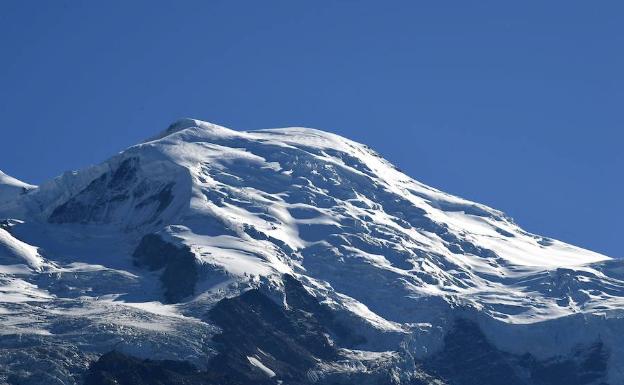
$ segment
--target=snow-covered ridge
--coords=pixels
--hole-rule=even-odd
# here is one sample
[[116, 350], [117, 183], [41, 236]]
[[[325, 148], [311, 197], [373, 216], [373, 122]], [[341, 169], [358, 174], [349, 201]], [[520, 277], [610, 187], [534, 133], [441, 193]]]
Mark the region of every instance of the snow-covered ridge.
[[16, 199], [20, 195], [25, 193], [37, 187], [29, 184], [28, 184], [6, 174], [0, 170], [0, 205], [8, 203]]
[[[77, 330], [58, 326], [68, 317], [86, 324], [93, 338], [88, 350], [102, 352], [114, 346], [140, 356], [167, 358], [191, 357], [198, 361], [210, 351], [210, 337], [215, 328], [203, 318], [205, 310], [221, 299], [258, 287], [277, 299], [283, 294], [283, 274], [295, 275], [309, 291], [368, 341], [360, 348], [377, 352], [407, 347], [414, 356], [427, 355], [441, 346], [442, 331], [457, 313], [472, 318], [501, 349], [549, 358], [624, 328], [619, 309], [624, 305], [624, 264], [606, 256], [525, 231], [499, 210], [447, 194], [411, 179], [366, 146], [331, 133], [305, 128], [284, 128], [241, 132], [193, 119], [182, 119], [155, 137], [127, 149], [100, 165], [69, 173], [0, 202], [0, 219], [13, 218], [24, 222], [0, 230], [0, 249], [14, 250], [10, 265], [0, 257], [0, 284], [6, 283], [6, 294], [22, 287], [30, 293], [6, 307], [0, 285], [0, 316], [12, 324], [11, 333], [52, 334], [74, 347]], [[581, 337], [575, 333], [581, 322], [591, 325]], [[24, 314], [38, 314], [36, 323], [23, 321]], [[614, 344], [612, 361], [624, 357]], [[260, 360], [250, 355], [249, 362], [262, 369]], [[25, 298], [35, 298], [46, 306], [34, 305]], [[158, 257], [165, 250], [174, 260]], [[624, 378], [624, 373], [613, 371], [615, 378]], [[167, 349], [157, 348], [164, 339]]]

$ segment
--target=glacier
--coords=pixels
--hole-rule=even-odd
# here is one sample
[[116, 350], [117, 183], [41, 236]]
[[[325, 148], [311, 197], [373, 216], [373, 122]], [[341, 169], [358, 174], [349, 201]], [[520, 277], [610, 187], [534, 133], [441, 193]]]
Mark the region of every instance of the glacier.
[[508, 384], [624, 384], [624, 262], [526, 231], [501, 211], [439, 191], [407, 176], [367, 146], [330, 133], [304, 127], [238, 131], [194, 119], [181, 119], [159, 134], [125, 150], [98, 165], [67, 173], [36, 187], [0, 172], [0, 383], [49, 384], [105, 383], [102, 378], [124, 378], [113, 370], [121, 364], [145, 371], [166, 371], [170, 384], [183, 378], [190, 383], [279, 383]]

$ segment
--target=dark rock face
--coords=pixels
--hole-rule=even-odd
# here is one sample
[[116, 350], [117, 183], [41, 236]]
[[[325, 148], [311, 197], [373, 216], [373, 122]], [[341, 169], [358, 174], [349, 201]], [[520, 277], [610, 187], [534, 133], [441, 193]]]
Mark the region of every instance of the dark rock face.
[[452, 330], [445, 335], [444, 342], [444, 349], [429, 359], [425, 364], [426, 369], [436, 373], [453, 385], [504, 385], [523, 385], [528, 383], [517, 374], [511, 358], [491, 345], [476, 324], [467, 320], [459, 319]]
[[245, 383], [262, 383], [269, 380], [269, 376], [250, 363], [248, 357], [255, 357], [274, 372], [277, 377], [293, 384], [305, 383], [305, 372], [316, 364], [318, 360], [329, 361], [339, 359], [338, 351], [327, 337], [327, 331], [314, 316], [299, 309], [287, 310], [277, 304], [257, 290], [251, 290], [238, 297], [222, 300], [209, 313], [209, 318], [222, 328], [223, 332], [213, 339], [220, 344], [219, 350], [220, 354], [211, 361], [210, 370], [220, 373], [227, 373], [227, 377], [236, 382]]
[[[159, 214], [165, 210], [170, 204], [173, 200], [173, 192], [172, 194], [173, 183], [167, 183], [161, 190], [154, 194], [147, 197], [138, 203], [136, 204], [135, 208], [142, 208], [154, 204], [156, 208], [151, 219], [152, 221]], [[137, 194], [135, 191], [135, 195]]]
[[164, 290], [164, 295], [166, 300], [171, 303], [178, 302], [184, 298], [194, 294], [195, 286], [198, 279], [198, 269], [195, 257], [188, 246], [178, 247], [165, 241], [159, 236], [155, 234], [148, 234], [143, 237], [133, 254], [135, 264], [141, 267], [145, 267], [153, 271], [163, 269], [160, 277]]
[[137, 158], [130, 158], [123, 161], [114, 172], [103, 174], [94, 180], [85, 188], [75, 196], [71, 198], [60, 206], [56, 207], [50, 216], [49, 221], [55, 223], [71, 223], [80, 222], [82, 223], [101, 220], [106, 211], [107, 206], [112, 203], [126, 200], [128, 198], [127, 191], [127, 186], [131, 185], [136, 177], [138, 164], [139, 162]]
[[143, 360], [114, 351], [105, 354], [92, 364], [84, 381], [85, 385], [171, 385], [175, 384], [194, 385], [218, 384], [208, 379], [207, 374], [199, 371], [191, 364], [181, 361], [172, 361], [162, 360], [158, 361], [148, 360]]
[[0, 229], [3, 229], [10, 232], [11, 224], [8, 219], [0, 219]]
[[[459, 318], [445, 337], [443, 350], [410, 366], [390, 361], [378, 363], [376, 368], [356, 373], [334, 373], [325, 378], [310, 374], [320, 363], [333, 364], [345, 359], [339, 347], [354, 347], [365, 341], [336, 319], [331, 309], [320, 303], [293, 276], [283, 276], [286, 306], [277, 303], [257, 289], [250, 290], [237, 297], [220, 300], [206, 316], [223, 331], [212, 339], [217, 343], [218, 354], [207, 363], [207, 369], [202, 371], [185, 362], [142, 360], [116, 352], [108, 353], [92, 364], [86, 377], [85, 385], [122, 384], [203, 384], [238, 385], [257, 384], [261, 385], [278, 384], [296, 385], [313, 384], [399, 384], [392, 374], [402, 370], [410, 371], [402, 381], [411, 385], [606, 385], [605, 377], [608, 354], [601, 343], [579, 348], [569, 356], [540, 361], [528, 354], [520, 356], [500, 351], [488, 341], [475, 322]], [[141, 260], [147, 266], [161, 266], [165, 258]]]
[[135, 210], [142, 213], [142, 217], [147, 218], [146, 222], [154, 221], [173, 201], [173, 183], [153, 182], [139, 179], [140, 162], [138, 158], [128, 158], [121, 162], [115, 170], [102, 174], [81, 191], [53, 210], [48, 219], [52, 223], [99, 223], [104, 222], [116, 217], [112, 213], [122, 210]]
[[464, 319], [458, 319], [454, 327], [445, 337], [444, 349], [426, 361], [424, 365], [426, 370], [439, 376], [447, 381], [449, 385], [575, 385], [606, 384], [605, 380], [608, 355], [601, 342], [588, 347], [579, 347], [571, 356], [559, 357], [544, 361], [539, 361], [529, 354], [518, 356], [500, 351], [490, 344], [476, 324]]
[[535, 384], [544, 385], [558, 384], [575, 385], [598, 384], [606, 385], [605, 377], [607, 366], [608, 353], [601, 342], [599, 342], [588, 347], [577, 349], [571, 357], [563, 358], [557, 358], [542, 362], [535, 361], [533, 357], [528, 356], [524, 356], [519, 364], [531, 371], [531, 379]]
[[[85, 385], [120, 384], [234, 384], [238, 385], [255, 384], [276, 384], [278, 379], [289, 385], [308, 384], [307, 372], [321, 361], [330, 362], [341, 359], [338, 349], [327, 336], [339, 335], [346, 341], [363, 341], [339, 322], [311, 296], [294, 277], [285, 277], [288, 308], [281, 306], [256, 289], [250, 290], [235, 298], [223, 299], [210, 310], [207, 316], [222, 329], [222, 333], [214, 337], [219, 354], [209, 361], [207, 370], [201, 372], [188, 363], [181, 362], [142, 360], [116, 352], [108, 353], [92, 364], [86, 377]], [[161, 266], [165, 258], [155, 258], [147, 260], [137, 257], [147, 266]], [[272, 375], [252, 364], [250, 357], [257, 360], [272, 371]], [[153, 239], [149, 244], [154, 246]]]
[[340, 347], [354, 348], [366, 342], [365, 338], [356, 334], [345, 325], [336, 320], [334, 314], [329, 307], [321, 304], [311, 295], [306, 291], [301, 282], [290, 275], [285, 275], [284, 280], [286, 300], [290, 308], [309, 313], [313, 315], [318, 321], [328, 332]]

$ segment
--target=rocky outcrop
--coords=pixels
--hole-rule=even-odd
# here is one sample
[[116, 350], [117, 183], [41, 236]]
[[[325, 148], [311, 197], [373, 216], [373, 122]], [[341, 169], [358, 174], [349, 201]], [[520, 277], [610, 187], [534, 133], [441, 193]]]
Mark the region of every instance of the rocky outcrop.
[[165, 241], [157, 234], [149, 234], [144, 236], [135, 250], [133, 255], [135, 264], [140, 267], [145, 267], [152, 271], [161, 270], [160, 278], [164, 291], [164, 296], [167, 302], [174, 303], [194, 294], [195, 286], [198, 279], [198, 269], [195, 257], [188, 246], [177, 246]]

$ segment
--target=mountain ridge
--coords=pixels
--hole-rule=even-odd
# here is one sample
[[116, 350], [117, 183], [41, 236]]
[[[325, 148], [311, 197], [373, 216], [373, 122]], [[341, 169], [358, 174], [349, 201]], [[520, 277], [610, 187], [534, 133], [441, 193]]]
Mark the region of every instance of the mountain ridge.
[[[599, 342], [609, 366], [590, 378], [608, 378], [614, 385], [624, 378], [618, 334], [624, 327], [619, 309], [624, 303], [624, 265], [618, 260], [524, 231], [502, 212], [434, 189], [410, 178], [366, 146], [321, 130], [294, 128], [236, 131], [194, 119], [181, 119], [161, 133], [85, 170], [67, 173], [0, 204], [0, 220], [9, 221], [0, 238], [0, 316], [7, 327], [3, 335], [8, 342], [20, 334], [37, 344], [52, 341], [90, 362], [110, 350], [148, 360], [183, 360], [204, 368], [220, 348], [213, 340], [225, 326], [216, 324], [204, 315], [214, 308], [240, 313], [257, 306], [266, 317], [279, 317], [281, 329], [263, 331], [279, 337], [308, 363], [324, 355], [309, 339], [287, 334], [301, 325], [329, 334], [329, 344], [336, 344], [342, 364], [335, 357], [317, 367], [303, 366], [318, 378], [366, 378], [366, 370], [377, 367], [375, 376], [398, 372], [394, 383], [408, 383], [423, 375], [454, 385], [458, 380], [432, 358], [452, 345], [445, 336], [475, 339], [485, 355], [513, 361], [513, 370], [540, 370], [555, 358], [570, 365], [579, 346], [586, 351]], [[228, 371], [259, 369], [271, 384], [297, 366], [276, 352], [266, 355], [232, 347], [219, 355]], [[452, 334], [458, 318], [470, 320], [477, 329], [469, 334]], [[289, 302], [287, 277], [292, 277], [305, 291], [295, 290], [297, 303]], [[352, 330], [358, 343], [345, 346], [336, 330]], [[256, 289], [258, 296], [222, 304]], [[522, 353], [531, 355], [531, 369], [523, 369]], [[240, 330], [233, 326], [229, 341], [238, 341]], [[429, 375], [417, 368], [436, 362]], [[268, 342], [258, 339], [258, 350]], [[84, 373], [84, 366], [71, 372]], [[250, 318], [261, 324], [267, 320]]]

